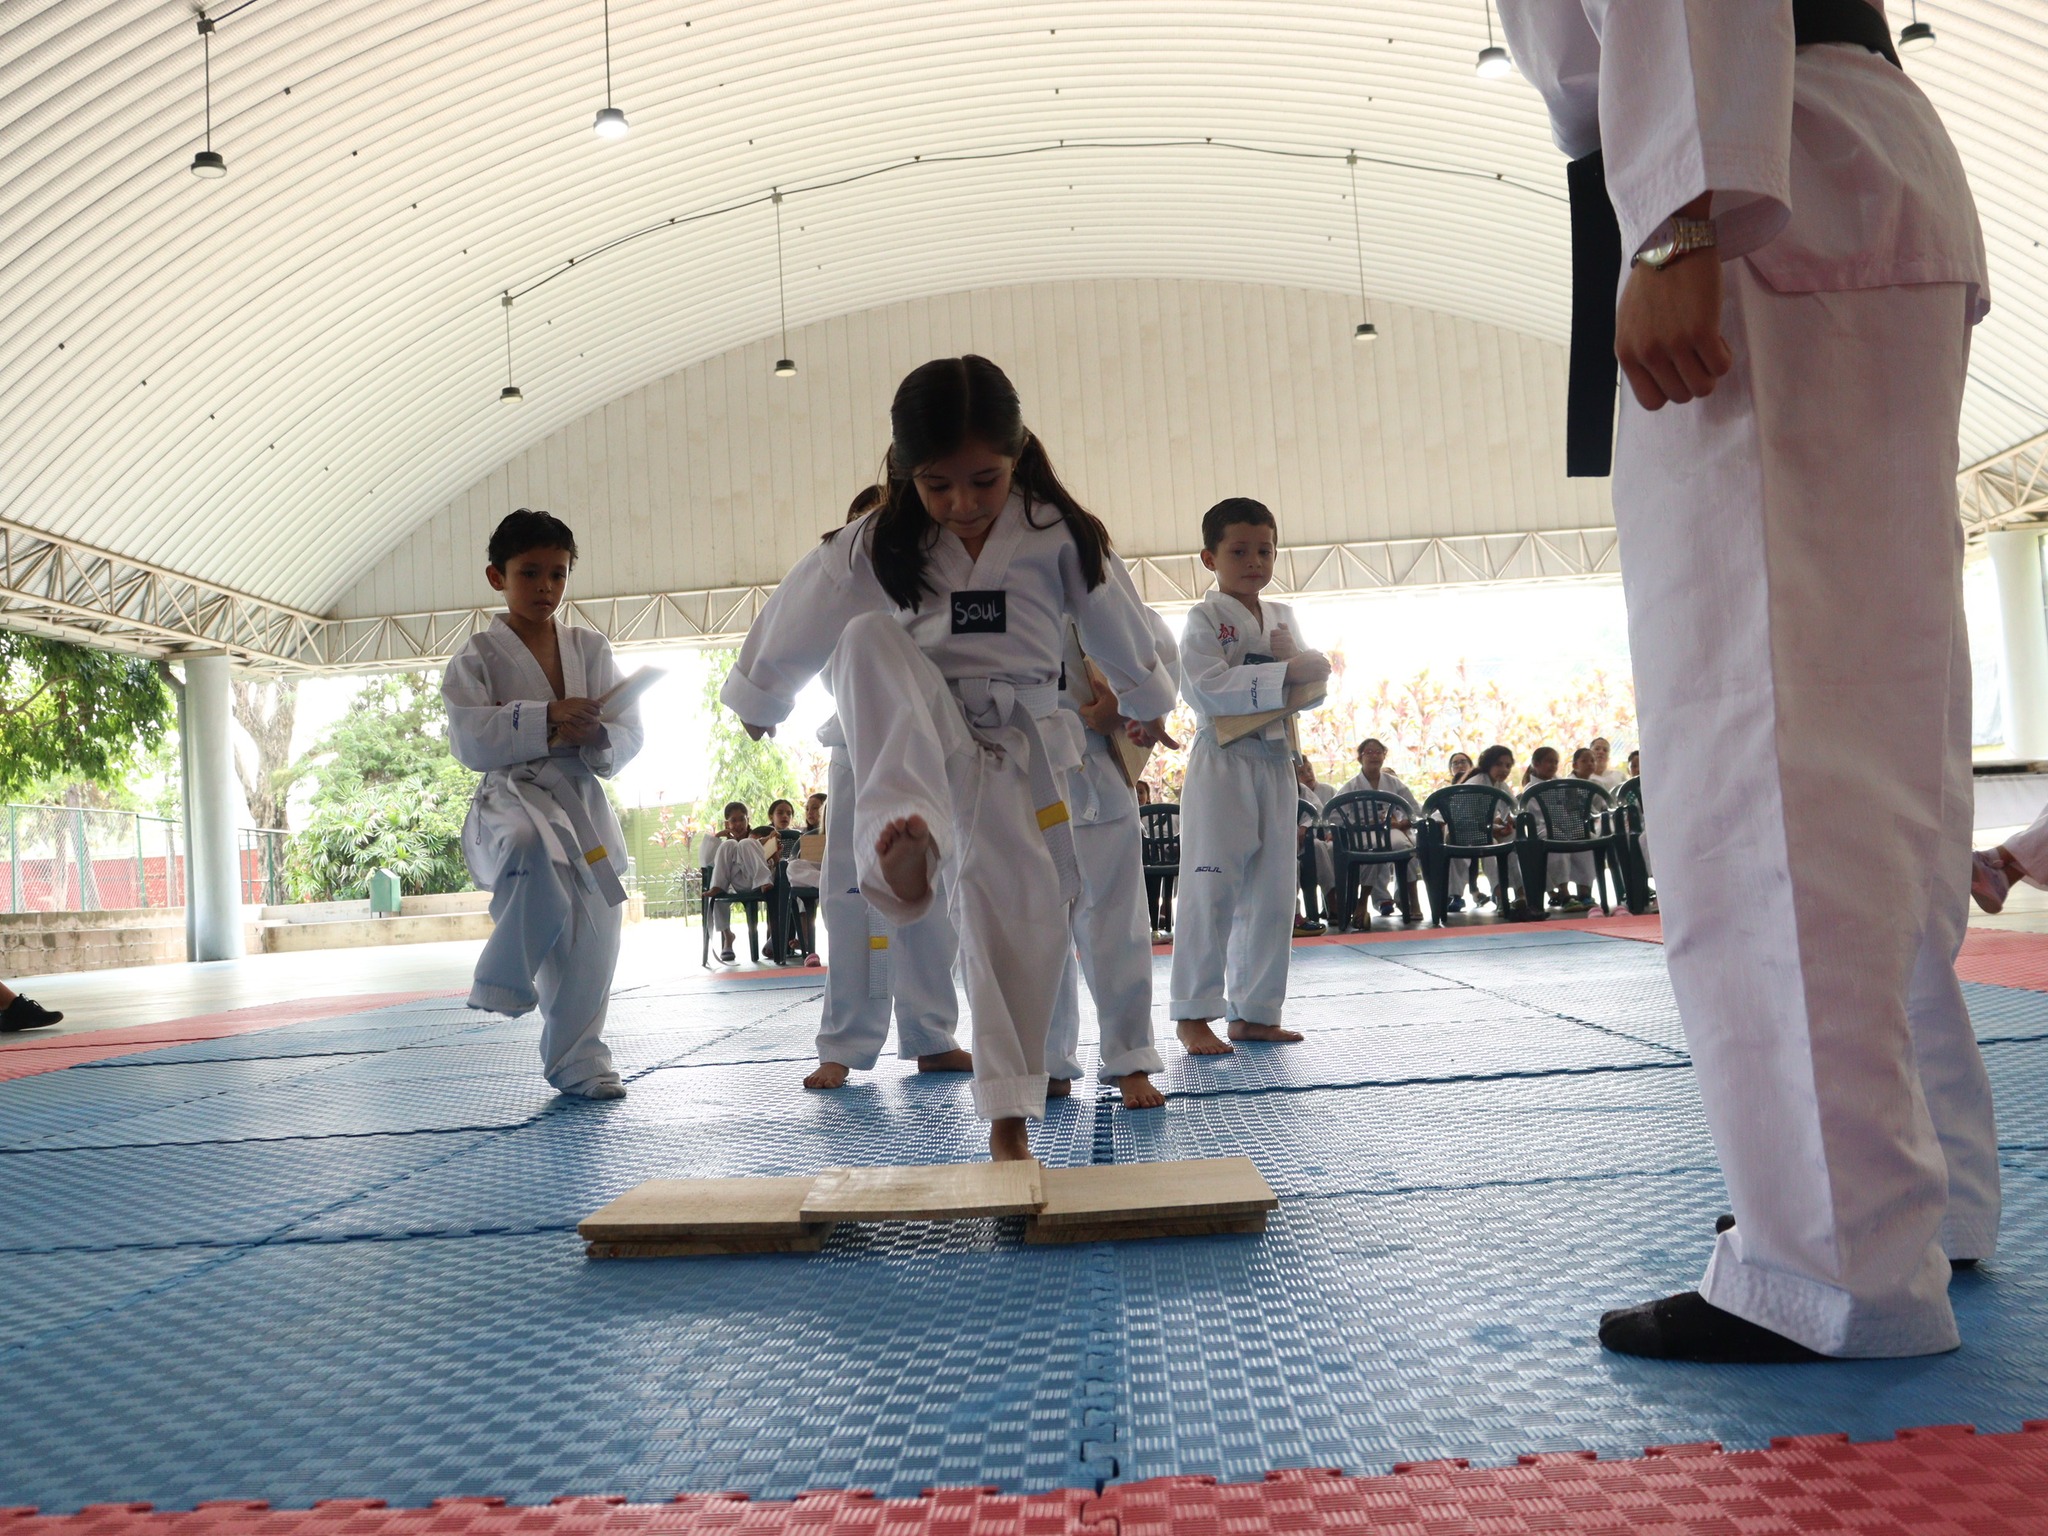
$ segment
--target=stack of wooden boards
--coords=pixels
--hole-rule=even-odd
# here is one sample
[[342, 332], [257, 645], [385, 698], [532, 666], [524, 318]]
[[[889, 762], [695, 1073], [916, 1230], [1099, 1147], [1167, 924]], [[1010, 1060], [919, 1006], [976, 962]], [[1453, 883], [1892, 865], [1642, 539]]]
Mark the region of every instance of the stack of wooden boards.
[[1025, 1216], [1027, 1243], [1056, 1243], [1262, 1231], [1278, 1199], [1250, 1158], [1215, 1159], [1046, 1169], [1035, 1160], [973, 1164], [831, 1169], [812, 1177], [648, 1180], [579, 1223], [592, 1258], [697, 1256], [816, 1251], [840, 1221], [928, 1222], [1006, 1216]]

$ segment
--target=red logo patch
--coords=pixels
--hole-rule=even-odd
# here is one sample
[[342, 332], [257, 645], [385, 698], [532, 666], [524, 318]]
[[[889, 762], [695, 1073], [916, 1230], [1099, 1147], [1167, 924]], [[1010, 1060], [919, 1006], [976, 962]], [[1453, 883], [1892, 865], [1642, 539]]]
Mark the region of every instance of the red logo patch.
[[1235, 626], [1224, 622], [1217, 627], [1218, 640], [1220, 644], [1234, 643], [1239, 637]]

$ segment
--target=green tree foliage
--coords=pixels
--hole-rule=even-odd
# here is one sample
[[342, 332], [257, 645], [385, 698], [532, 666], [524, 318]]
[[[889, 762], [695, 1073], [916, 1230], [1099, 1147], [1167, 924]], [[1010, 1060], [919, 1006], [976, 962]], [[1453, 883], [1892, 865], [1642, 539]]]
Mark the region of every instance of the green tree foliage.
[[708, 816], [714, 825], [724, 804], [734, 800], [744, 801], [755, 824], [766, 823], [768, 805], [778, 797], [801, 803], [801, 785], [789, 755], [773, 737], [753, 742], [736, 716], [720, 702], [719, 691], [737, 656], [736, 650], [706, 652], [707, 669], [701, 702], [709, 722], [707, 744], [712, 764], [711, 792], [706, 802]]
[[175, 700], [156, 663], [31, 635], [0, 631], [0, 799], [24, 799], [38, 786], [81, 783], [112, 789], [124, 785], [130, 770], [154, 751], [175, 719]]
[[448, 748], [446, 713], [436, 673], [371, 678], [358, 692], [347, 713], [310, 752], [313, 788], [308, 826], [293, 839], [287, 870], [297, 900], [341, 900], [365, 898], [370, 872], [382, 866], [398, 874], [408, 895], [467, 890], [471, 883], [460, 852], [460, 832], [478, 776], [455, 761]]

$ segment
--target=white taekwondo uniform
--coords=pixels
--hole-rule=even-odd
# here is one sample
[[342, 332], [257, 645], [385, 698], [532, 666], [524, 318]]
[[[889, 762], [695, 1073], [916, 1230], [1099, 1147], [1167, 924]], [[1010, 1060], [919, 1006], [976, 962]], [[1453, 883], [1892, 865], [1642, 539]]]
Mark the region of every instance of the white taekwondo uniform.
[[1212, 721], [1217, 717], [1261, 712], [1284, 705], [1286, 662], [1245, 663], [1246, 655], [1272, 656], [1271, 632], [1284, 623], [1306, 650], [1286, 605], [1261, 599], [1264, 624], [1236, 599], [1216, 589], [1189, 611], [1181, 649], [1182, 693], [1199, 720], [1180, 799], [1180, 858], [1169, 1015], [1174, 1019], [1226, 1019], [1279, 1026], [1284, 1005], [1298, 879], [1297, 806], [1301, 797], [1282, 720], [1224, 747], [1217, 746]]
[[[1082, 891], [1072, 910], [1072, 936], [1048, 1042], [1046, 1063], [1049, 1076], [1069, 1080], [1079, 1077], [1079, 979], [1084, 976], [1098, 1016], [1100, 1044], [1098, 1080], [1107, 1083], [1133, 1072], [1157, 1073], [1165, 1070], [1151, 1033], [1152, 969], [1150, 922], [1145, 890], [1141, 829], [1135, 792], [1118, 769], [1113, 742], [1083, 726], [1083, 764], [1069, 776], [1069, 800]], [[1169, 625], [1148, 607], [1145, 615], [1156, 646], [1157, 661], [1178, 684], [1177, 643]], [[1086, 665], [1076, 632], [1070, 623], [1063, 673], [1070, 680]], [[1062, 705], [1081, 720], [1071, 687], [1062, 691]]]
[[893, 998], [899, 1058], [908, 1059], [957, 1050], [958, 1000], [952, 972], [959, 945], [943, 901], [935, 901], [923, 919], [901, 926], [890, 923], [861, 896], [853, 853], [855, 814], [854, 774], [836, 714], [819, 729], [818, 740], [829, 752], [829, 780], [820, 904], [829, 950], [817, 1051], [819, 1060], [858, 1070], [872, 1070], [886, 1042]]
[[1700, 1289], [1710, 1303], [1827, 1354], [1906, 1357], [1956, 1346], [1947, 1260], [1992, 1253], [2000, 1203], [1990, 1091], [1952, 964], [1963, 933], [1970, 859], [1970, 678], [1961, 600], [1957, 427], [1972, 325], [1987, 308], [1981, 235], [1960, 161], [1931, 105], [1904, 72], [1860, 46], [1794, 46], [1791, 0], [1502, 0], [1502, 17], [1520, 70], [1547, 99], [1558, 145], [1574, 157], [1600, 147], [1626, 253], [1639, 250], [1674, 210], [1711, 190], [1725, 283], [1722, 326], [1735, 362], [1709, 399], [1647, 412], [1622, 388], [1613, 491], [1641, 717], [1647, 803], [1655, 809], [1666, 955], [1737, 1224], [1719, 1239]]
[[713, 859], [710, 887], [728, 894], [712, 899], [713, 925], [721, 932], [731, 931], [732, 895], [756, 895], [773, 884], [773, 870], [759, 842], [751, 835], [737, 839], [723, 838], [718, 841]]
[[[515, 1016], [538, 1006], [544, 1020], [539, 1052], [548, 1082], [572, 1093], [616, 1073], [601, 1037], [618, 950], [625, 894], [620, 878], [629, 868], [619, 825], [597, 778], [612, 776], [637, 754], [644, 738], [635, 705], [606, 727], [607, 746], [548, 747], [547, 704], [556, 697], [536, 658], [501, 616], [469, 639], [443, 675], [451, 751], [462, 764], [484, 774], [463, 827], [463, 855], [479, 888], [490, 890], [494, 929], [478, 960], [469, 1006]], [[607, 641], [593, 630], [556, 626], [566, 697], [596, 697], [622, 679]]]
[[2028, 828], [2006, 841], [2003, 845], [2022, 869], [2027, 883], [2040, 887], [2048, 887], [2048, 808], [2044, 810]]
[[[1371, 783], [1362, 771], [1346, 782], [1339, 793], [1374, 792], [1394, 795], [1406, 803], [1410, 827], [1406, 829], [1394, 828], [1390, 830], [1390, 844], [1396, 850], [1412, 850], [1415, 846], [1413, 823], [1419, 816], [1419, 800], [1398, 776], [1383, 768], [1378, 785]], [[1370, 868], [1371, 889], [1383, 897], [1391, 898], [1397, 864], [1382, 864]], [[1407, 869], [1419, 876], [1419, 863], [1411, 863]], [[1463, 888], [1454, 882], [1453, 891]]]
[[871, 566], [871, 514], [809, 552], [783, 580], [751, 630], [721, 696], [744, 722], [765, 726], [785, 718], [799, 686], [827, 663], [854, 776], [854, 854], [859, 888], [871, 906], [899, 925], [922, 918], [933, 901], [900, 901], [882, 878], [874, 846], [884, 824], [915, 813], [932, 829], [934, 870], [951, 867], [951, 903], [972, 1019], [976, 1107], [984, 1119], [1043, 1118], [1047, 1037], [1070, 936], [1068, 907], [1081, 891], [1065, 799], [1066, 772], [1080, 764], [1079, 733], [1057, 703], [1065, 615], [1075, 618], [1085, 647], [1136, 718], [1163, 716], [1175, 698], [1126, 568], [1111, 554], [1101, 586], [1087, 590], [1072, 536], [1053, 508], [1026, 505], [1017, 493], [997, 516], [978, 559], [949, 531], [937, 529], [925, 578], [930, 592], [917, 610], [897, 609]]

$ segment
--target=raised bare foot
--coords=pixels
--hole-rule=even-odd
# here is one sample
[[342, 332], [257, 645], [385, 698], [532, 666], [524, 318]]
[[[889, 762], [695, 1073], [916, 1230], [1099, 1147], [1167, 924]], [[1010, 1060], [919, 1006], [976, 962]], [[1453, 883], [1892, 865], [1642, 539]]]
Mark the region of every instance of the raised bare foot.
[[917, 1070], [921, 1073], [970, 1073], [973, 1069], [972, 1055], [968, 1050], [956, 1048], [950, 1051], [921, 1055], [917, 1059]]
[[1063, 1098], [1070, 1097], [1072, 1093], [1072, 1080], [1056, 1078], [1049, 1078], [1047, 1085], [1047, 1098]]
[[884, 882], [898, 899], [908, 903], [924, 901], [930, 891], [930, 858], [932, 843], [929, 827], [922, 817], [913, 815], [894, 820], [885, 825], [878, 837], [875, 848]]
[[1247, 1022], [1242, 1020], [1232, 1020], [1228, 1026], [1228, 1037], [1234, 1041], [1256, 1041], [1276, 1043], [1294, 1043], [1302, 1041], [1305, 1037], [1302, 1033], [1274, 1025]]
[[1027, 1121], [1022, 1117], [998, 1119], [991, 1123], [990, 1150], [992, 1161], [1029, 1160], [1032, 1156], [1029, 1145]]
[[834, 1062], [823, 1062], [802, 1080], [806, 1090], [830, 1090], [842, 1087], [848, 1079], [849, 1070], [845, 1065]]
[[1176, 1029], [1179, 1040], [1190, 1055], [1224, 1055], [1233, 1053], [1233, 1047], [1215, 1034], [1209, 1020], [1188, 1019], [1177, 1021]]
[[1165, 1096], [1152, 1082], [1147, 1073], [1140, 1071], [1127, 1074], [1116, 1080], [1126, 1110], [1152, 1109], [1164, 1107], [1166, 1101]]

